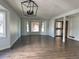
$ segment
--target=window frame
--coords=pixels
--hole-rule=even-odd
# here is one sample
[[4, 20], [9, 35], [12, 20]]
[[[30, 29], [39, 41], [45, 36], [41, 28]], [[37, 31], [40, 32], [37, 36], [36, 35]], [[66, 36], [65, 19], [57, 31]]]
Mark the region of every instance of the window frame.
[[[30, 32], [33, 33], [40, 33], [40, 21], [38, 20], [32, 20], [30, 23]], [[35, 32], [32, 31], [32, 22], [38, 22], [39, 24], [39, 31]]]
[[[41, 31], [42, 33], [46, 32], [46, 21], [42, 21], [41, 26]], [[44, 30], [42, 30], [42, 29], [44, 25]]]
[[29, 21], [26, 21], [26, 30], [28, 34], [30, 32], [30, 28], [29, 25], [30, 27]]
[[4, 10], [0, 10], [0, 13], [3, 13], [4, 15], [4, 17], [3, 24], [4, 22], [3, 27], [4, 27], [3, 30], [4, 31], [3, 34], [0, 34], [0, 38], [6, 38], [7, 30], [6, 26], [7, 28], [7, 12]]

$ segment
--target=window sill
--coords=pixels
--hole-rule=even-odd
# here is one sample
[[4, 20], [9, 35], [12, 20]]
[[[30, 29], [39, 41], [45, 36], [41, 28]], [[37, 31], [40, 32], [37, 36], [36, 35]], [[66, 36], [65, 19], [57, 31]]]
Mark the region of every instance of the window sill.
[[0, 35], [1, 40], [2, 39], [6, 38], [6, 36], [4, 35]]

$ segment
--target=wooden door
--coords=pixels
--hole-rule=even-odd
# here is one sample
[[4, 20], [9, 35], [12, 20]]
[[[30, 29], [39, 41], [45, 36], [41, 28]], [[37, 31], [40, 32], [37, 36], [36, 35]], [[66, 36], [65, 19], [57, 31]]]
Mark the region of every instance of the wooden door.
[[[55, 21], [55, 37], [61, 37], [62, 39], [63, 35], [63, 21]], [[67, 38], [68, 28], [68, 21], [66, 21], [65, 26], [66, 27], [65, 30], [65, 38]]]
[[63, 37], [63, 21], [55, 21], [55, 37]]

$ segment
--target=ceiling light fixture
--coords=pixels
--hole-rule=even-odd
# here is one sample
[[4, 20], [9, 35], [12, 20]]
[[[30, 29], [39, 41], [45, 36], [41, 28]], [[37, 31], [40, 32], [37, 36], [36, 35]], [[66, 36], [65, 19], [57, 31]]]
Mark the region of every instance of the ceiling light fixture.
[[30, 16], [35, 15], [37, 14], [38, 6], [35, 2], [36, 1], [30, 0], [25, 1], [21, 2], [22, 12], [23, 15], [25, 16], [32, 15]]

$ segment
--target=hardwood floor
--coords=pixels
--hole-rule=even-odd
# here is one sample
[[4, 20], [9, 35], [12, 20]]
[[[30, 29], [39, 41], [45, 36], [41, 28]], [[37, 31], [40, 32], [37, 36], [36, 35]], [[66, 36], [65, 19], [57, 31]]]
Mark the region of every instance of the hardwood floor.
[[59, 38], [55, 39], [49, 36], [24, 36], [22, 37], [16, 42], [12, 48], [7, 50], [3, 51], [0, 52], [0, 59], [79, 59], [79, 50], [78, 52], [79, 48], [79, 42], [71, 40], [67, 40], [67, 42], [66, 43], [62, 43], [61, 40], [62, 39], [57, 39]]

